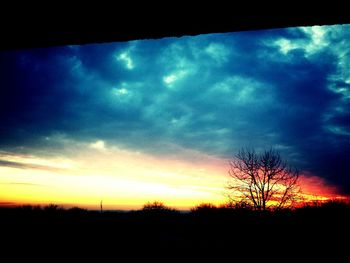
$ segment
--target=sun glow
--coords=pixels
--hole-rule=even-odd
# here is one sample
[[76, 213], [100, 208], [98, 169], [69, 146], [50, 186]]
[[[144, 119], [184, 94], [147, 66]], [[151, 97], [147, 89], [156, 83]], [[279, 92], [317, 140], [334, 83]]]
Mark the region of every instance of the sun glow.
[[[0, 159], [0, 201], [21, 204], [59, 204], [67, 207], [76, 206], [92, 209], [99, 209], [99, 204], [102, 199], [105, 209], [140, 209], [145, 202], [157, 200], [179, 209], [188, 209], [202, 203], [222, 204], [227, 201], [227, 191], [225, 187], [228, 181], [227, 170], [227, 160], [222, 159], [184, 148], [178, 148], [177, 152], [181, 153], [166, 157], [157, 155], [153, 155], [112, 146], [102, 140], [98, 140], [88, 143], [70, 142], [70, 153], [65, 157], [61, 154], [55, 155], [60, 157], [42, 157], [30, 155], [1, 152]], [[301, 176], [300, 181], [303, 191], [301, 195], [302, 202], [340, 198], [335, 187], [328, 186], [326, 182], [318, 177], [306, 174]]]
[[[97, 141], [87, 145], [85, 151], [79, 151], [73, 160], [69, 160], [70, 167], [63, 160], [61, 165], [57, 160], [36, 157], [43, 166], [22, 165], [34, 158], [25, 156], [15, 156], [10, 160], [17, 160], [6, 167], [0, 166], [1, 179], [0, 184], [0, 199], [20, 203], [34, 203], [38, 204], [55, 203], [70, 206], [95, 207], [97, 210], [100, 200], [104, 200], [104, 206], [110, 209], [131, 208], [140, 208], [146, 201], [161, 200], [172, 206], [185, 209], [203, 202], [219, 203], [224, 201], [223, 188], [226, 178], [219, 167], [221, 161], [212, 157], [203, 155], [195, 158], [203, 158], [209, 165], [192, 164], [187, 161], [182, 161], [175, 158], [166, 159], [140, 153], [113, 148], [108, 148], [104, 141]], [[60, 170], [53, 170], [52, 167], [60, 167]]]

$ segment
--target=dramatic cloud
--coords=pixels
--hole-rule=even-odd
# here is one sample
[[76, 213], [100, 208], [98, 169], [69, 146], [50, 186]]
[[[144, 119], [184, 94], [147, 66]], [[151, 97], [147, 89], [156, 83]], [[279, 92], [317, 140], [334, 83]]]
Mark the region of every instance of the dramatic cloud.
[[[350, 160], [350, 25], [336, 25], [334, 26], [311, 27], [204, 35], [193, 37], [169, 38], [158, 40], [146, 40], [121, 43], [63, 47], [4, 52], [0, 52], [0, 150], [16, 153], [31, 153], [49, 155], [60, 151], [66, 154], [72, 146], [67, 141], [85, 143], [89, 149], [104, 152], [109, 145], [157, 156], [177, 156], [184, 159], [193, 157], [183, 154], [180, 149], [189, 149], [224, 159], [231, 157], [241, 146], [254, 147], [260, 149], [275, 147], [291, 162], [302, 170], [319, 177], [341, 188], [344, 193], [350, 194], [350, 178], [348, 165]], [[0, 160], [0, 166], [27, 167], [12, 161]]]

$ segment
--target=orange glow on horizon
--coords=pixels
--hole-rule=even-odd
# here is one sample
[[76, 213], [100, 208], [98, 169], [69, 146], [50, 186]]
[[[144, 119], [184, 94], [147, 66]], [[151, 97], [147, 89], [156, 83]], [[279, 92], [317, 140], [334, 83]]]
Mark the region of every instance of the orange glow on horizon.
[[169, 158], [157, 157], [137, 152], [128, 151], [116, 148], [108, 148], [101, 144], [93, 144], [95, 148], [78, 149], [72, 158], [40, 158], [32, 156], [1, 154], [1, 159], [6, 161], [16, 163], [12, 166], [0, 166], [0, 201], [12, 202], [20, 204], [62, 204], [66, 206], [76, 206], [95, 209], [99, 209], [100, 200], [103, 200], [103, 204], [106, 209], [140, 209], [145, 202], [157, 200], [180, 209], [186, 209], [203, 202], [210, 202], [218, 204], [223, 202], [222, 185], [226, 179], [225, 174], [220, 170], [223, 162], [219, 159], [188, 150], [183, 153], [193, 159], [188, 161], [175, 157]]
[[339, 194], [339, 191], [336, 186], [333, 186], [327, 183], [325, 179], [309, 174], [305, 174], [300, 176], [299, 182], [302, 188], [302, 197], [304, 198], [304, 202], [322, 201], [333, 200], [335, 199], [340, 200], [347, 202], [350, 200], [348, 196], [346, 196]]
[[[1, 160], [11, 162], [6, 166], [0, 166], [0, 205], [5, 203], [41, 205], [56, 204], [66, 207], [72, 207], [76, 206], [89, 209], [99, 209], [100, 200], [103, 200], [103, 208], [107, 210], [116, 209], [140, 209], [146, 202], [159, 201], [163, 202], [167, 205], [179, 209], [188, 209], [202, 203], [222, 204], [227, 201], [225, 194], [227, 191], [225, 187], [229, 179], [227, 172], [227, 160], [221, 159], [188, 149], [182, 149], [180, 157], [175, 155], [169, 157], [148, 155], [143, 153], [130, 151], [114, 147], [108, 147], [102, 142], [79, 146], [71, 155], [45, 158], [35, 156], [0, 153]], [[304, 200], [325, 200], [339, 197], [336, 187], [328, 186], [322, 178], [305, 174], [300, 177]]]

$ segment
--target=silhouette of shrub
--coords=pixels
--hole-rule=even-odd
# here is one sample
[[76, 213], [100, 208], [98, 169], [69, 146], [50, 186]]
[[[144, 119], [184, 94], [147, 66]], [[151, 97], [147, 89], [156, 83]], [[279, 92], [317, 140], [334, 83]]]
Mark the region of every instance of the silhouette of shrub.
[[191, 212], [210, 212], [215, 211], [219, 208], [218, 207], [210, 203], [203, 203], [198, 205], [193, 208], [191, 208]]
[[170, 213], [177, 212], [177, 210], [167, 206], [162, 202], [158, 201], [153, 201], [155, 202], [148, 202], [143, 206], [142, 211], [146, 212], [159, 213], [167, 213], [172, 212]]
[[236, 208], [236, 204], [233, 202], [228, 202], [223, 204], [222, 204], [217, 207], [220, 209], [226, 209], [224, 210], [228, 209], [226, 210], [230, 209], [234, 209]]
[[61, 206], [54, 204], [50, 204], [46, 206], [42, 209], [46, 212], [51, 213], [55, 213], [60, 212], [64, 210]]
[[253, 208], [248, 202], [242, 201], [235, 202], [229, 201], [231, 202], [228, 202], [219, 206], [218, 208], [222, 210], [223, 209], [241, 210], [253, 210]]
[[344, 210], [348, 208], [350, 208], [350, 205], [345, 202], [341, 200], [336, 199], [332, 199], [330, 200], [324, 201], [320, 201], [318, 200], [306, 203], [301, 207], [296, 210]]

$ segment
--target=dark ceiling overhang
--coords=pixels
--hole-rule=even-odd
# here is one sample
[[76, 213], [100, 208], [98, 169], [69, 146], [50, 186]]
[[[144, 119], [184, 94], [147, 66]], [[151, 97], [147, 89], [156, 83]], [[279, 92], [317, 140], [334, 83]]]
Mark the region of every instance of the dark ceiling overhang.
[[335, 11], [331, 11], [320, 13], [315, 12], [307, 13], [296, 13], [291, 10], [282, 13], [266, 14], [240, 14], [240, 12], [231, 12], [230, 10], [226, 12], [217, 12], [201, 14], [187, 13], [185, 15], [181, 13], [173, 14], [160, 14], [156, 12], [146, 13], [140, 16], [125, 15], [117, 16], [111, 16], [109, 12], [105, 17], [100, 13], [96, 13], [95, 17], [90, 14], [83, 17], [67, 17], [63, 14], [59, 17], [56, 15], [50, 18], [50, 14], [42, 15], [28, 15], [19, 22], [14, 20], [3, 20], [0, 27], [1, 31], [1, 39], [0, 48], [4, 50], [13, 49], [31, 48], [94, 43], [100, 43], [120, 41], [126, 41], [138, 39], [155, 39], [165, 37], [178, 37], [186, 35], [195, 35], [209, 33], [216, 33], [238, 31], [301, 26], [343, 24], [350, 23], [350, 15]]

